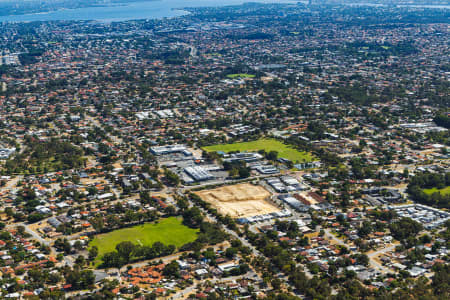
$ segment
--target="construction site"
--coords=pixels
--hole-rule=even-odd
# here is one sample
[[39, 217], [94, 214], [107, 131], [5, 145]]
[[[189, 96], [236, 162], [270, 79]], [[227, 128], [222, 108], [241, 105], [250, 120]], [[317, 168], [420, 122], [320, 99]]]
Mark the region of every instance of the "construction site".
[[266, 215], [279, 212], [281, 210], [267, 200], [271, 197], [271, 193], [262, 186], [245, 183], [235, 185], [225, 186], [209, 190], [199, 191], [195, 193], [205, 201], [211, 204], [223, 215], [228, 215], [234, 218], [247, 218], [262, 215]]

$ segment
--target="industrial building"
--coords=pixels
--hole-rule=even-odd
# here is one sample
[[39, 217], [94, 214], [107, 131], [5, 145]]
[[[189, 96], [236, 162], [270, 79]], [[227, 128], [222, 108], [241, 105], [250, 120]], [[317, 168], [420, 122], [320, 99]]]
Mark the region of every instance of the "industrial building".
[[389, 209], [393, 209], [398, 215], [400, 217], [407, 217], [412, 219], [420, 223], [427, 229], [432, 229], [437, 227], [443, 224], [450, 219], [450, 213], [438, 209], [423, 205], [419, 204], [412, 204], [410, 205], [392, 206], [388, 206]]
[[203, 181], [207, 180], [214, 179], [214, 176], [210, 173], [204, 168], [200, 166], [191, 166], [193, 167], [188, 167], [184, 169], [185, 174], [186, 173], [192, 178], [196, 181]]
[[286, 188], [285, 186], [278, 177], [270, 177], [272, 178], [267, 178], [266, 181], [275, 191], [279, 193], [283, 193], [286, 192]]
[[301, 202], [294, 197], [290, 195], [280, 195], [278, 198], [293, 208], [300, 212], [308, 212], [309, 208], [310, 207], [306, 205]]
[[279, 172], [279, 170], [275, 167], [271, 165], [259, 165], [254, 168], [258, 171], [258, 172], [264, 175], [274, 174], [278, 174]]
[[0, 159], [7, 159], [14, 153], [16, 149], [14, 148], [3, 148], [1, 149], [0, 150]]
[[240, 153], [230, 154], [229, 157], [224, 160], [224, 162], [235, 162], [237, 161], [254, 162], [262, 159], [263, 157], [262, 155], [258, 153], [248, 152], [242, 152], [244, 153]]
[[289, 176], [283, 176], [279, 178], [275, 177], [267, 178], [266, 181], [276, 192], [281, 193], [285, 193], [297, 191], [302, 191], [307, 189], [307, 187], [299, 182], [298, 180], [293, 177]]
[[185, 145], [179, 144], [174, 144], [176, 145], [159, 146], [155, 146], [150, 148], [150, 150], [153, 154], [157, 155], [161, 155], [175, 153], [182, 153], [185, 151], [189, 152], [190, 153]]
[[252, 223], [268, 221], [268, 220], [281, 218], [288, 217], [292, 216], [292, 212], [287, 209], [284, 209], [284, 210], [267, 214], [259, 215], [244, 218], [240, 218], [236, 221], [241, 224], [252, 224]]

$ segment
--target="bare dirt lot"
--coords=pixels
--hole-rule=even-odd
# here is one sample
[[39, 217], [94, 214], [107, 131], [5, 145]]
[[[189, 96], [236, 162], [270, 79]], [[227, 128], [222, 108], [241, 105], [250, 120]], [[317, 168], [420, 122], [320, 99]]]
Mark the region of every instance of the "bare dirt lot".
[[261, 186], [256, 186], [246, 183], [240, 184], [228, 186], [224, 186], [216, 189], [200, 191], [195, 193], [205, 201], [212, 204], [222, 215], [229, 215], [234, 218], [250, 217], [253, 216], [266, 214], [280, 211], [277, 207], [267, 201], [267, 199], [271, 196], [270, 192]]

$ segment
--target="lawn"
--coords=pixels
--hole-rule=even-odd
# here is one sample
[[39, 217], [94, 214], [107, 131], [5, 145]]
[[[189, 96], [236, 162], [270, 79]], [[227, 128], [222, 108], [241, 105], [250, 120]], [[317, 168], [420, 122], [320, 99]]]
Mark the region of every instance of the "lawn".
[[435, 188], [427, 189], [423, 189], [423, 190], [426, 194], [430, 195], [434, 193], [438, 192], [443, 195], [445, 195], [450, 194], [450, 186], [447, 186], [447, 187], [440, 189]]
[[231, 74], [227, 75], [227, 77], [232, 79], [239, 78], [254, 78], [255, 76], [255, 75], [243, 73], [239, 73], [241, 74]]
[[224, 144], [209, 146], [204, 147], [203, 149], [209, 152], [216, 151], [221, 151], [225, 152], [238, 151], [242, 152], [245, 151], [253, 151], [264, 150], [267, 152], [274, 151], [278, 151], [278, 157], [288, 159], [295, 163], [297, 162], [310, 162], [316, 159], [314, 157], [311, 153], [305, 152], [301, 152], [288, 145], [286, 145], [279, 141], [274, 139], [260, 139], [255, 141], [245, 142], [230, 144]]
[[187, 227], [182, 224], [182, 219], [174, 217], [169, 217], [171, 218], [162, 219], [157, 223], [148, 223], [132, 227], [121, 229], [98, 235], [90, 242], [89, 246], [97, 246], [99, 251], [96, 263], [100, 264], [100, 259], [105, 253], [114, 251], [117, 244], [124, 241], [130, 241], [135, 244], [146, 245], [150, 246], [154, 243], [159, 241], [166, 245], [174, 245], [178, 248], [186, 243], [193, 242], [197, 237], [198, 230]]

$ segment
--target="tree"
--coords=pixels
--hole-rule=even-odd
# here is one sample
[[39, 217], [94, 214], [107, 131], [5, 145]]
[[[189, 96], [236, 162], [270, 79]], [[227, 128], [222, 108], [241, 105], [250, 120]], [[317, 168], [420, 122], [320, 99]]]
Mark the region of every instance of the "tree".
[[103, 264], [106, 267], [118, 267], [122, 266], [122, 261], [117, 251], [111, 251], [113, 252], [108, 252], [104, 254], [102, 258]]
[[312, 274], [317, 274], [320, 270], [319, 265], [315, 263], [311, 263], [307, 265], [308, 268]]
[[274, 290], [280, 290], [281, 286], [281, 282], [282, 283], [280, 279], [278, 278], [274, 278], [271, 282], [271, 284]]
[[185, 211], [189, 206], [189, 204], [187, 200], [183, 197], [181, 197], [177, 200], [177, 204], [178, 208], [182, 211]]
[[450, 117], [447, 115], [443, 114], [439, 114], [438, 116], [437, 114], [433, 120], [438, 126], [439, 126], [446, 127], [444, 128], [450, 129]]
[[85, 257], [82, 255], [80, 255], [76, 258], [75, 263], [76, 264], [82, 267], [86, 262]]
[[89, 250], [88, 256], [90, 260], [94, 260], [97, 257], [98, 253], [98, 247], [96, 246], [92, 246]]
[[276, 160], [278, 156], [278, 152], [276, 151], [269, 151], [271, 152], [267, 153], [266, 158], [269, 160], [274, 161]]
[[175, 173], [171, 171], [168, 169], [166, 169], [164, 173], [166, 179], [169, 185], [174, 186], [178, 186], [180, 182], [180, 180], [179, 176]]
[[233, 257], [237, 254], [238, 250], [237, 249], [233, 247], [228, 247], [230, 248], [227, 248], [225, 252], [225, 256], [230, 259], [235, 258]]
[[13, 216], [14, 215], [14, 211], [12, 207], [6, 207], [4, 211], [5, 211], [5, 213], [9, 218]]
[[83, 288], [87, 288], [95, 283], [95, 276], [92, 270], [84, 270], [82, 271], [81, 272], [81, 280], [82, 286]]
[[361, 139], [359, 142], [359, 147], [362, 149], [367, 146], [367, 142], [365, 140]]
[[231, 178], [235, 178], [239, 177], [239, 169], [237, 168], [233, 168], [229, 170], [229, 175]]
[[63, 251], [67, 254], [71, 252], [71, 246], [69, 242], [65, 237], [62, 241], [62, 239], [57, 239], [55, 242], [55, 246], [58, 250]]
[[[39, 293], [39, 298], [42, 299], [64, 299], [65, 297], [65, 291], [55, 290], [52, 291], [47, 289], [40, 294]], [[38, 297], [37, 295], [36, 297]], [[33, 297], [32, 299], [34, 299]]]
[[427, 243], [431, 243], [432, 239], [428, 234], [426, 234], [420, 237], [420, 239], [421, 243], [425, 244]]
[[28, 214], [27, 221], [30, 223], [35, 223], [39, 221], [40, 221], [45, 218], [45, 215], [41, 214], [36, 212], [37, 213], [33, 213], [29, 215]]
[[21, 225], [19, 226], [17, 226], [16, 229], [19, 235], [22, 236], [25, 234], [25, 227]]
[[172, 205], [167, 206], [164, 210], [164, 211], [167, 215], [172, 216], [176, 215], [176, 208]]
[[247, 167], [243, 167], [239, 169], [239, 177], [242, 178], [248, 178], [250, 175], [250, 171]]
[[172, 277], [179, 277], [179, 266], [177, 262], [176, 261], [172, 261], [164, 267], [163, 273], [165, 276]]
[[74, 248], [77, 250], [81, 250], [83, 246], [81, 242], [81, 240], [80, 242], [79, 240], [74, 243]]
[[101, 232], [103, 230], [104, 226], [104, 221], [103, 217], [95, 217], [91, 219], [90, 218], [90, 223], [97, 232]]
[[406, 167], [403, 171], [403, 176], [404, 178], [408, 178], [409, 176], [409, 171]]
[[68, 271], [65, 275], [66, 281], [67, 283], [72, 285], [72, 288], [76, 290], [81, 289], [85, 289], [91, 286], [95, 283], [95, 276], [92, 270], [84, 270], [80, 272], [78, 269]]
[[366, 237], [368, 235], [372, 232], [372, 226], [370, 222], [368, 221], [364, 221], [362, 225], [358, 230], [358, 235], [362, 237]]
[[120, 258], [122, 259], [125, 264], [127, 264], [130, 260], [131, 255], [135, 248], [135, 246], [132, 242], [128, 241], [124, 241], [116, 245], [116, 247], [115, 247]]
[[370, 261], [368, 256], [365, 254], [360, 254], [358, 255], [357, 255], [356, 259], [358, 263], [362, 265], [367, 266], [369, 265], [369, 261]]
[[34, 268], [28, 271], [28, 276], [33, 283], [37, 283], [40, 284], [44, 283], [45, 277], [41, 269], [37, 268]]
[[203, 221], [203, 217], [199, 208], [195, 207], [186, 210], [183, 214], [183, 224], [192, 228], [198, 228], [202, 222]]
[[411, 237], [415, 237], [423, 228], [421, 224], [409, 218], [404, 217], [397, 221], [390, 224], [390, 230], [394, 238], [402, 242], [404, 242], [407, 238]]
[[450, 270], [450, 265], [448, 264], [439, 264], [441, 263], [433, 265], [433, 270], [435, 274], [432, 280], [432, 285], [434, 289], [436, 295], [441, 295], [448, 298], [449, 294], [449, 287], [448, 289], [450, 282], [449, 276]]

